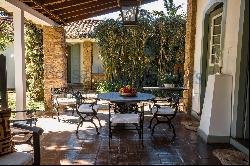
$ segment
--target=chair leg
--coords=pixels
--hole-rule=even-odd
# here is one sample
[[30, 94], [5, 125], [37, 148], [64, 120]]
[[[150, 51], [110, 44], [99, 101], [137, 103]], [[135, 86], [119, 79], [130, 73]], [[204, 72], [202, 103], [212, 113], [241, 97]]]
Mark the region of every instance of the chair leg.
[[76, 134], [78, 134], [79, 127], [83, 122], [83, 120], [81, 120], [78, 125], [77, 127]]
[[109, 148], [110, 146], [112, 137], [111, 124], [110, 122], [109, 124]]
[[159, 124], [160, 124], [158, 120], [157, 123], [153, 126], [151, 134], [153, 137], [155, 127]]
[[144, 147], [143, 140], [143, 124], [141, 127], [141, 137], [142, 147]]
[[56, 107], [57, 112], [58, 122], [60, 122], [60, 118], [59, 115], [60, 117], [59, 111], [58, 107], [57, 109]]
[[152, 123], [154, 118], [156, 117], [154, 116], [153, 116], [150, 121], [150, 124], [148, 128], [151, 128]]
[[168, 123], [170, 130], [172, 128], [171, 123]]
[[141, 129], [138, 130], [139, 139], [141, 139]]
[[176, 137], [176, 135], [174, 126], [170, 121], [170, 126], [172, 127], [173, 131], [174, 137]]
[[95, 116], [98, 121], [99, 123], [100, 128], [101, 126], [102, 128], [100, 121], [100, 120], [95, 114], [94, 118]]
[[96, 129], [97, 134], [100, 134], [96, 125], [93, 121], [93, 119], [91, 119], [90, 123], [91, 121], [92, 125], [93, 123]]

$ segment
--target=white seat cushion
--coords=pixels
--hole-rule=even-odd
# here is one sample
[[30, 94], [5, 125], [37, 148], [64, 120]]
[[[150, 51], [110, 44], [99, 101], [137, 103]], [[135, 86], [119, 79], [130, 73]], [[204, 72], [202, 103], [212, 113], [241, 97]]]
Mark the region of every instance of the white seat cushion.
[[[174, 109], [170, 107], [160, 107], [158, 110], [157, 114], [164, 114], [162, 115], [170, 114], [174, 114]], [[155, 112], [156, 114], [157, 108], [157, 107], [153, 107], [152, 110], [153, 115]]]
[[[89, 113], [93, 112], [91, 104], [81, 104], [78, 109], [78, 111], [84, 113], [84, 112]], [[93, 108], [93, 109], [97, 110], [98, 109], [98, 105], [94, 105]]]
[[60, 106], [61, 105], [67, 105], [65, 106], [69, 105], [73, 105], [76, 104], [76, 99], [74, 98], [57, 98], [57, 100]]
[[155, 105], [164, 106], [166, 106], [168, 104], [169, 106], [169, 103], [163, 102], [158, 102], [156, 103], [155, 104]]
[[0, 156], [0, 165], [32, 165], [33, 163], [33, 155], [29, 153], [19, 152], [12, 152], [14, 153], [5, 154], [7, 155]]
[[139, 123], [140, 119], [140, 118], [138, 114], [114, 114], [113, 116], [112, 114], [110, 121], [113, 123]]

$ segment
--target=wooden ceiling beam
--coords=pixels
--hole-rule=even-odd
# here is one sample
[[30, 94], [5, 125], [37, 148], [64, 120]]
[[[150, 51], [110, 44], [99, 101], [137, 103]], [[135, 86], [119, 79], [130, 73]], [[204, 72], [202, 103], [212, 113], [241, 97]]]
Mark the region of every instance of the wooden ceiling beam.
[[69, 23], [72, 22], [81, 20], [91, 18], [89, 17], [94, 17], [96, 16], [105, 14], [115, 12], [119, 10], [119, 7], [112, 8], [113, 7], [109, 8], [103, 9], [99, 11], [93, 11], [89, 13], [87, 13], [80, 15], [72, 17], [65, 19], [65, 22]]
[[76, 8], [80, 6], [92, 4], [98, 3], [102, 3], [104, 1], [111, 1], [109, 0], [77, 0], [77, 2], [76, 4], [74, 0], [73, 2], [71, 1], [66, 1], [60, 4], [56, 4], [51, 6], [48, 6], [51, 11], [53, 12], [61, 10], [67, 10], [67, 9], [71, 10], [71, 8]]
[[57, 22], [59, 21], [61, 23], [66, 24], [64, 20], [59, 17], [52, 12], [43, 5], [42, 4], [39, 0], [30, 0], [37, 6], [38, 6], [43, 9], [46, 13], [52, 17], [52, 21], [53, 20]]
[[[60, 4], [65, 2], [72, 1], [72, 0], [43, 0], [43, 4], [44, 6], [50, 6], [50, 5]], [[74, 1], [74, 0], [73, 0]]]
[[75, 14], [77, 15], [81, 13], [85, 13], [90, 11], [94, 12], [92, 11], [98, 10], [103, 8], [118, 7], [118, 5], [116, 1], [114, 0], [112, 1], [100, 3], [97, 4], [96, 2], [95, 4], [83, 5], [75, 8], [71, 8], [71, 10], [69, 10], [69, 9], [56, 12], [54, 13], [57, 15], [61, 17], [66, 17], [64, 16]]

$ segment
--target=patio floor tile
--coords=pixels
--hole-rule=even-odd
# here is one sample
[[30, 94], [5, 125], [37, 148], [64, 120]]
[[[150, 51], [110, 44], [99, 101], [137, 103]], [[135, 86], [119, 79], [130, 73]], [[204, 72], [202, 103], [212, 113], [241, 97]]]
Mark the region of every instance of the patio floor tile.
[[169, 165], [206, 164], [221, 165], [220, 161], [212, 155], [212, 150], [216, 148], [228, 147], [233, 148], [228, 144], [207, 144], [198, 136], [196, 132], [185, 129], [180, 122], [192, 119], [184, 113], [178, 113], [176, 118], [174, 120], [174, 124], [177, 136], [174, 141], [170, 141], [173, 135], [167, 124], [161, 124], [156, 127], [154, 136], [151, 136], [151, 131], [148, 127], [151, 116], [149, 114], [145, 116], [144, 127], [144, 148], [141, 144], [136, 131], [123, 131], [114, 133], [111, 142], [111, 148], [108, 147], [108, 110], [102, 110], [97, 113], [100, 119], [103, 127], [100, 128], [100, 135], [96, 134], [94, 126], [90, 122], [85, 122], [81, 128], [80, 126], [78, 135], [75, 134], [77, 125], [76, 121], [72, 121], [69, 119], [76, 119], [77, 115], [72, 116], [71, 113], [66, 112], [62, 117], [65, 118], [59, 123], [56, 118], [40, 118], [37, 123], [37, 125], [45, 130], [41, 140], [41, 164], [46, 165], [58, 164], [93, 165], [91, 164], [100, 165]]

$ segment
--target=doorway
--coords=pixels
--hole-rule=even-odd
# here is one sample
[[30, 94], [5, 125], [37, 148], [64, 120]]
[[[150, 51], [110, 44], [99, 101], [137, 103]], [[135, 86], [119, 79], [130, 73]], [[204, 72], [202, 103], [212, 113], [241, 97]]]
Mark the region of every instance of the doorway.
[[210, 75], [212, 75], [220, 72], [222, 65], [222, 32], [223, 28], [222, 26], [223, 8], [223, 4], [218, 4], [215, 8], [208, 16], [207, 22], [206, 24], [206, 19], [204, 23], [207, 28], [206, 28], [204, 33], [208, 36], [205, 39], [203, 45], [204, 53], [203, 51], [202, 62], [202, 66], [201, 85], [200, 106], [201, 114], [202, 112], [205, 95], [208, 77]]

